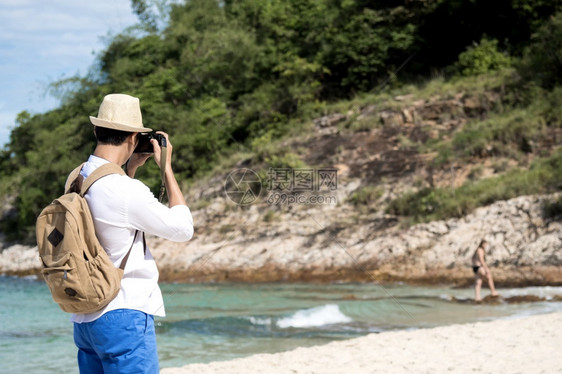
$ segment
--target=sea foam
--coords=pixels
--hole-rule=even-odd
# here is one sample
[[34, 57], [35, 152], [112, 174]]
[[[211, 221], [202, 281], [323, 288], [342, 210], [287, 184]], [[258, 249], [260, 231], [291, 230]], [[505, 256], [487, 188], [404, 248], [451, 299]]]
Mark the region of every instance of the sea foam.
[[276, 321], [277, 326], [280, 328], [298, 328], [317, 327], [334, 324], [344, 323], [348, 323], [352, 321], [352, 319], [341, 312], [338, 305], [332, 304], [321, 306], [308, 309], [300, 310], [289, 316]]

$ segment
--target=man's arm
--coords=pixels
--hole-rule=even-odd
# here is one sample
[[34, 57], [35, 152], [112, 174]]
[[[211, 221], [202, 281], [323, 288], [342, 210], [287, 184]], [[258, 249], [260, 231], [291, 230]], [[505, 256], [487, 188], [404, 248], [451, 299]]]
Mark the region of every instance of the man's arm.
[[183, 242], [189, 240], [193, 234], [193, 218], [189, 209], [186, 205], [176, 205], [173, 207], [168, 207], [160, 203], [147, 186], [140, 181], [132, 179], [125, 182], [123, 188], [118, 188], [118, 192], [114, 191], [121, 199], [126, 200], [125, 204], [126, 208], [124, 213], [125, 219], [123, 223], [126, 227], [137, 229], [146, 233], [177, 242]]
[[130, 158], [125, 165], [125, 171], [127, 175], [131, 178], [135, 178], [134, 177], [136, 173], [136, 170], [146, 162], [146, 160], [152, 156], [152, 154], [138, 153], [133, 153]]

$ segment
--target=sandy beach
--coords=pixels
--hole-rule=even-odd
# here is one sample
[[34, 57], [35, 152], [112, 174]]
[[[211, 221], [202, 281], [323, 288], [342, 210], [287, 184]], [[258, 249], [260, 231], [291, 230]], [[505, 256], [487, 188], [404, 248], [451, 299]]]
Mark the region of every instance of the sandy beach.
[[368, 335], [364, 337], [343, 341], [333, 342], [325, 345], [305, 348], [274, 354], [259, 354], [230, 361], [188, 365], [180, 368], [169, 368], [161, 370], [161, 374], [208, 373], [279, 373], [344, 373], [348, 374], [365, 373], [485, 373], [562, 373], [562, 355], [560, 351], [562, 344], [562, 312], [549, 314], [466, 324], [453, 325], [434, 328], [405, 331], [394, 331]]

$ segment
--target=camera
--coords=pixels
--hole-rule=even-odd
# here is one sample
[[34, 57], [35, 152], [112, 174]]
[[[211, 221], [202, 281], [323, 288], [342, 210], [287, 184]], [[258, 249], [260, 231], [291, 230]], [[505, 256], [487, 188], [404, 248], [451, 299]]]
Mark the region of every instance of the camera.
[[165, 136], [161, 134], [151, 133], [140, 133], [138, 136], [138, 143], [133, 153], [153, 153], [154, 151], [153, 147], [150, 141], [152, 139], [156, 139], [161, 147], [166, 147], [166, 140]]

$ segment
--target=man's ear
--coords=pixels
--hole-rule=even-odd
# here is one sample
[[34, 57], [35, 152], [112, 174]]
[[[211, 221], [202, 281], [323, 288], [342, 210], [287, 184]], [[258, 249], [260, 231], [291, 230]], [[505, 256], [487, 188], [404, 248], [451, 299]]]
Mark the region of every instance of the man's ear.
[[128, 138], [128, 140], [133, 146], [136, 145], [138, 134], [139, 133], [131, 133], [131, 134]]

